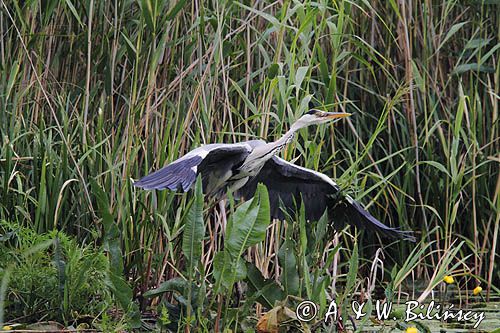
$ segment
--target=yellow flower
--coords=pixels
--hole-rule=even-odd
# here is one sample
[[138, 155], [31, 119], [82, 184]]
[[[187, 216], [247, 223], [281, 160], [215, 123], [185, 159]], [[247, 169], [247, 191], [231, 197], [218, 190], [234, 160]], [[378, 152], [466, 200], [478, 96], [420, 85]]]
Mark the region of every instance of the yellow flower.
[[418, 333], [418, 329], [414, 327], [409, 327], [406, 329], [406, 333]]
[[473, 291], [473, 295], [477, 295], [481, 293], [482, 292], [482, 288], [481, 286], [477, 286]]
[[450, 284], [454, 283], [454, 278], [451, 276], [446, 275], [443, 279], [444, 282], [448, 284]]
[[12, 327], [10, 326], [3, 326], [2, 330], [3, 328], [3, 330], [8, 331], [12, 330]]

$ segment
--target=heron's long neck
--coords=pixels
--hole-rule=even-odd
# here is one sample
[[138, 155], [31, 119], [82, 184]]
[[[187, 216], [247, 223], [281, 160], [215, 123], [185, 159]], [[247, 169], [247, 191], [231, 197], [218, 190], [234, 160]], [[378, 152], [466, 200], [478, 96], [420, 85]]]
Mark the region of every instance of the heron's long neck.
[[271, 143], [269, 143], [276, 150], [276, 154], [278, 152], [285, 146], [293, 140], [295, 133], [299, 128], [296, 124], [293, 124], [291, 128], [279, 139], [278, 140]]
[[301, 127], [294, 124], [279, 140], [272, 142], [262, 146], [257, 146], [252, 152], [245, 160], [243, 164], [239, 169], [243, 175], [254, 175], [259, 172], [262, 167], [266, 161], [270, 159], [275, 155], [289, 143], [293, 138], [295, 132]]

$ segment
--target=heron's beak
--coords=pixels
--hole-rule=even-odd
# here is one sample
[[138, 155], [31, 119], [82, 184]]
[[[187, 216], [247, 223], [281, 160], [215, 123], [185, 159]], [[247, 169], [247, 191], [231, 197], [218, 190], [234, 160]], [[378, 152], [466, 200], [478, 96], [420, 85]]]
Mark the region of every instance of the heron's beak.
[[340, 112], [328, 112], [326, 115], [327, 118], [332, 119], [336, 119], [343, 118], [351, 116], [351, 114], [350, 113]]

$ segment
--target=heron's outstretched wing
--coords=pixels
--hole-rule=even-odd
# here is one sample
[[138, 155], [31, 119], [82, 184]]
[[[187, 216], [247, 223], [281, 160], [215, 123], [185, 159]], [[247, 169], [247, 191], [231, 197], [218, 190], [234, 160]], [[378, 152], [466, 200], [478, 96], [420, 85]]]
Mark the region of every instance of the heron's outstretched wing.
[[257, 143], [253, 141], [239, 144], [208, 144], [195, 149], [164, 167], [144, 177], [138, 181], [134, 182], [134, 186], [140, 187], [146, 189], [155, 189], [162, 190], [164, 189], [188, 191], [195, 182], [197, 175], [201, 173], [203, 180], [204, 190], [211, 191], [209, 190], [221, 185], [231, 176], [231, 171], [234, 167], [243, 162], [246, 157]]
[[250, 199], [254, 194], [258, 183], [263, 183], [268, 188], [271, 210], [271, 217], [283, 219], [285, 215], [281, 208], [285, 209], [291, 215], [303, 200], [307, 220], [318, 220], [328, 208], [328, 217], [334, 220], [334, 226], [338, 228], [344, 223], [354, 225], [361, 229], [372, 230], [387, 236], [415, 241], [411, 233], [386, 226], [374, 217], [357, 202], [347, 195], [342, 194], [339, 187], [334, 181], [324, 174], [295, 165], [275, 156], [266, 163], [258, 175], [248, 181], [246, 185], [237, 192], [237, 196]]

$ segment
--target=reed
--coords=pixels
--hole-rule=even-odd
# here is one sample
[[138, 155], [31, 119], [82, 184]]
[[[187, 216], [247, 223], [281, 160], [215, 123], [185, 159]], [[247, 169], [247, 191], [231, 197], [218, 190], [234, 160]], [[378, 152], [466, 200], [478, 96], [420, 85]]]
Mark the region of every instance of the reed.
[[[0, 218], [41, 234], [60, 229], [85, 244], [99, 245], [113, 241], [109, 259], [120, 255], [120, 270], [141, 310], [152, 304], [143, 294], [178, 276], [205, 286], [208, 297], [214, 297], [213, 311], [226, 316], [216, 323], [237, 329], [242, 320], [230, 312], [236, 301], [250, 297], [247, 314], [262, 311], [251, 302], [264, 295], [245, 296], [238, 281], [229, 296], [210, 290], [217, 258], [229, 240], [224, 239], [224, 216], [205, 205], [205, 232], [201, 256], [186, 256], [186, 221], [192, 206], [191, 195], [140, 191], [131, 182], [204, 143], [241, 141], [255, 138], [274, 139], [312, 104], [333, 111], [347, 111], [355, 115], [337, 126], [304, 129], [282, 154], [286, 159], [333, 176], [345, 191], [362, 201], [383, 223], [416, 231], [420, 247], [404, 242], [391, 243], [353, 229], [330, 232], [314, 242], [307, 235], [323, 233], [321, 221], [309, 225], [298, 216], [283, 224], [271, 222], [264, 241], [245, 250], [253, 277], [285, 286], [284, 292], [300, 298], [311, 298], [324, 305], [333, 294], [356, 298], [363, 289], [376, 249], [383, 248], [386, 277], [395, 269], [391, 285], [397, 293], [417, 280], [425, 283], [427, 293], [443, 274], [460, 271], [459, 287], [472, 289], [480, 282], [489, 295], [498, 292], [498, 233], [500, 217], [499, 129], [500, 53], [500, 12], [496, 1], [445, 2], [415, 1], [356, 2], [352, 1], [169, 1], [28, 1], [0, 0]], [[210, 310], [191, 307], [193, 293], [189, 286], [189, 309], [187, 327], [211, 325], [200, 320]], [[340, 284], [349, 287], [345, 293], [334, 287]], [[118, 239], [110, 239], [109, 232], [117, 232]], [[358, 268], [350, 272], [355, 257]], [[295, 250], [284, 254], [283, 246]], [[379, 281], [386, 288], [389, 281]]]

